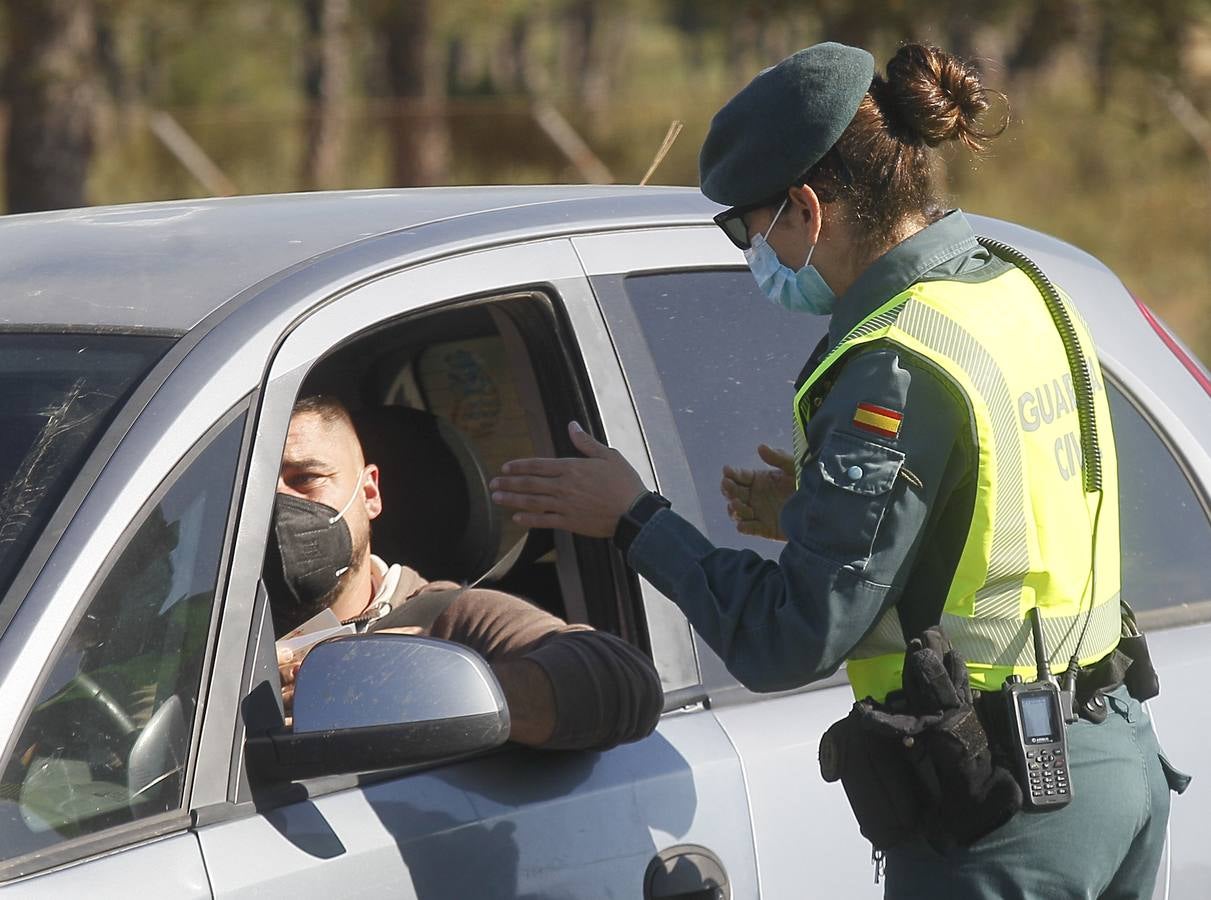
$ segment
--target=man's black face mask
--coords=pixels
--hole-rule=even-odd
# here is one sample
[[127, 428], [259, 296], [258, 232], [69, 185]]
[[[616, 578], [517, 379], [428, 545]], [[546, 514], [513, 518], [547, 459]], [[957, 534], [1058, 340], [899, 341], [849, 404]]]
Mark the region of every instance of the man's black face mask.
[[280, 637], [327, 607], [329, 600], [353, 562], [353, 544], [350, 530], [341, 512], [328, 505], [285, 494], [277, 494], [276, 502], [264, 569], [264, 578], [269, 596], [276, 636]]

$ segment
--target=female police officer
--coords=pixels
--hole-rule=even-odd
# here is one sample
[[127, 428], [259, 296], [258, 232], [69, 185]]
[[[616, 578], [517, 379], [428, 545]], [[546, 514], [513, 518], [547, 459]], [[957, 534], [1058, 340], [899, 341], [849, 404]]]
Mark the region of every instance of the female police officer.
[[[900, 686], [907, 637], [940, 622], [965, 661], [973, 687], [996, 692], [1010, 675], [1035, 676], [1029, 617], [1040, 616], [1048, 655], [1060, 670], [1101, 673], [1110, 712], [1102, 722], [1081, 719], [1068, 727], [1072, 803], [1045, 816], [1020, 813], [981, 841], [940, 854], [919, 839], [887, 850], [887, 896], [1042, 897], [1148, 896], [1158, 867], [1169, 807], [1167, 783], [1147, 714], [1106, 672], [1120, 635], [1116, 469], [1107, 402], [1088, 335], [1075, 319], [1062, 328], [1023, 263], [981, 246], [960, 211], [942, 212], [930, 191], [932, 148], [952, 140], [978, 150], [989, 137], [977, 124], [989, 101], [975, 70], [935, 48], [904, 45], [879, 77], [866, 51], [828, 42], [802, 50], [759, 75], [716, 114], [700, 155], [702, 191], [729, 208], [715, 220], [746, 254], [755, 279], [769, 299], [793, 310], [832, 315], [828, 336], [808, 360], [794, 397], [795, 443], [791, 477], [729, 471], [723, 489], [742, 528], [787, 541], [776, 564], [749, 552], [717, 548], [643, 484], [624, 459], [571, 424], [572, 440], [586, 459], [511, 461], [493, 485], [497, 502], [516, 509], [519, 523], [614, 539], [633, 568], [676, 602], [737, 678], [754, 690], [789, 689], [826, 676], [844, 662], [856, 696], [881, 701]], [[1097, 457], [1097, 478], [1071, 449], [1076, 443]], [[1051, 304], [1070, 310], [1054, 291]]]

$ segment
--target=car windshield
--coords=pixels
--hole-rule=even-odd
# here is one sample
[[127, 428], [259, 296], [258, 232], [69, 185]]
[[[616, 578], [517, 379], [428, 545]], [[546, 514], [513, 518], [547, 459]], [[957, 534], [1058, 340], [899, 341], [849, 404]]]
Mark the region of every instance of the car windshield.
[[6, 592], [26, 555], [122, 400], [172, 343], [170, 338], [92, 333], [51, 334], [24, 333], [0, 333], [0, 564], [0, 597]]

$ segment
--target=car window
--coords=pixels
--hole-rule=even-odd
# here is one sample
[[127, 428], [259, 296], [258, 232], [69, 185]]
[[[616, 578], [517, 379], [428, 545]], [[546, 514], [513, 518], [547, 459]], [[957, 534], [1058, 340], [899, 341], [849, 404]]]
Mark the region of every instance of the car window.
[[[340, 400], [355, 419], [366, 461], [378, 465], [381, 511], [370, 523], [369, 550], [384, 563], [408, 565], [426, 579], [468, 582], [479, 577], [514, 548], [522, 548], [504, 574], [494, 576], [492, 587], [521, 597], [558, 617], [608, 630], [641, 644], [644, 637], [631, 609], [620, 602], [610, 545], [543, 530], [527, 532], [491, 501], [486, 482], [510, 459], [572, 452], [564, 423], [584, 415], [584, 392], [577, 379], [573, 345], [565, 342], [554, 296], [527, 290], [434, 310], [392, 322], [337, 347], [310, 370], [298, 396], [327, 395]], [[271, 601], [283, 596], [276, 571], [267, 581]], [[305, 611], [296, 608], [274, 626], [280, 631]]]
[[1162, 439], [1119, 388], [1108, 382], [1118, 459], [1122, 558], [1122, 596], [1138, 613], [1189, 606], [1211, 600], [1211, 525], [1194, 489]]
[[0, 333], [0, 432], [5, 436], [0, 445], [0, 596], [6, 590], [43, 524], [53, 511], [122, 398], [173, 342], [166, 338], [104, 334], [50, 334]]
[[[708, 537], [718, 545], [750, 548], [775, 559], [782, 544], [737, 534], [718, 489], [723, 465], [762, 466], [755, 449], [760, 442], [790, 450], [794, 381], [827, 328], [828, 318], [791, 313], [769, 303], [759, 291], [746, 269], [635, 275], [623, 279], [623, 291], [642, 338], [636, 341], [629, 333], [627, 309], [618, 298], [603, 297], [603, 305], [654, 456], [658, 473], [674, 471], [681, 453], [687, 461]], [[610, 294], [609, 285], [595, 282], [599, 295]], [[661, 482], [674, 501], [677, 487]], [[647, 355], [656, 372], [647, 372]]]
[[186, 762], [216, 590], [216, 582], [243, 425], [242, 415], [224, 428], [147, 507], [87, 603], [84, 612], [44, 676], [44, 683], [0, 771], [0, 859], [12, 858], [109, 827], [173, 810], [181, 805]]

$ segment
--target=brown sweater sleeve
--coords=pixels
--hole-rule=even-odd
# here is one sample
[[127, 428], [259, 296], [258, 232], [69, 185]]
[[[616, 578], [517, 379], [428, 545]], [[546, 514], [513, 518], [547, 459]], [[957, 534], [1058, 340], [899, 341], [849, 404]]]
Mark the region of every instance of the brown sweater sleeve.
[[[662, 709], [663, 696], [659, 678], [650, 659], [619, 637], [581, 625], [571, 625], [513, 595], [485, 589], [469, 589], [458, 596], [434, 621], [429, 634], [471, 647], [491, 662], [524, 657], [539, 666], [547, 675], [555, 692], [556, 716], [554, 731], [544, 747], [552, 749], [602, 749], [643, 738], [653, 731]], [[416, 596], [421, 598], [428, 590], [454, 588], [454, 584], [432, 583]]]

